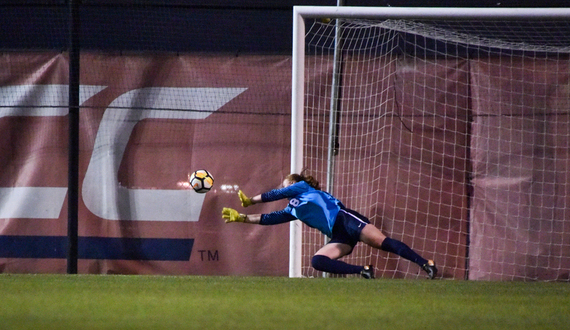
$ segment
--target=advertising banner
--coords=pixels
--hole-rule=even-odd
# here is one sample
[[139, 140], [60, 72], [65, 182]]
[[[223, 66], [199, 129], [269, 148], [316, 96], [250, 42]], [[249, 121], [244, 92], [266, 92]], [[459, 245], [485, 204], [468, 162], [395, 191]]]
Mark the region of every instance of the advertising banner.
[[[86, 54], [81, 57], [80, 118], [80, 134], [79, 273], [286, 275], [288, 271], [288, 226], [263, 227], [224, 223], [221, 214], [222, 206], [240, 208], [237, 192], [240, 188], [252, 195], [277, 187], [288, 168], [289, 160], [290, 120], [290, 60], [286, 57], [183, 56], [169, 55], [131, 56]], [[67, 74], [68, 60], [63, 54], [3, 55], [0, 60], [4, 69], [0, 74], [2, 105], [0, 112], [0, 233], [0, 272], [65, 272], [67, 243], [67, 106], [68, 99]], [[188, 175], [197, 169], [207, 169], [215, 178], [214, 188], [206, 194], [197, 194], [188, 186]], [[254, 206], [250, 212], [270, 211], [285, 205]]]

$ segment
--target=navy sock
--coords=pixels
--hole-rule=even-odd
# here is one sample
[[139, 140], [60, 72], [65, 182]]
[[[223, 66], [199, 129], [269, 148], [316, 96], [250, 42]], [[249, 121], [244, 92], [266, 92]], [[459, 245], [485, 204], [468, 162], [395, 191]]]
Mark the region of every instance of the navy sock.
[[421, 266], [428, 262], [404, 243], [400, 241], [386, 237], [381, 246], [382, 250], [396, 254]]
[[349, 264], [342, 261], [332, 259], [326, 256], [322, 255], [316, 255], [312, 257], [311, 263], [313, 267], [317, 270], [330, 273], [337, 274], [357, 274], [361, 272], [364, 268], [363, 266], [358, 266]]

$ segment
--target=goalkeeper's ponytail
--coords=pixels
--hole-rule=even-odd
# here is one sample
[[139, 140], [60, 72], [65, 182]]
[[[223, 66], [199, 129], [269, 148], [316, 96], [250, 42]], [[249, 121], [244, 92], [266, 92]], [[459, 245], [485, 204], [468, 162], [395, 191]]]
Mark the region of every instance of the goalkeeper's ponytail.
[[307, 182], [310, 186], [317, 190], [321, 190], [319, 181], [318, 181], [313, 177], [309, 175], [308, 176], [304, 176], [304, 180], [303, 181]]
[[314, 178], [314, 177], [309, 175], [305, 175], [305, 170], [304, 170], [299, 174], [294, 173], [287, 175], [286, 179], [293, 182], [298, 182], [303, 181], [307, 182], [310, 186], [317, 190], [321, 190], [319, 181]]

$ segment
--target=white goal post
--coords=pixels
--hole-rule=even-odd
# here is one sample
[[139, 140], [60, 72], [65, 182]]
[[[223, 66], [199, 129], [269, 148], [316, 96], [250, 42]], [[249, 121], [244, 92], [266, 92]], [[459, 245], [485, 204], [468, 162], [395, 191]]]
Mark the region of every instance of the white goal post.
[[[388, 235], [397, 237], [426, 257], [437, 259], [441, 277], [489, 280], [570, 280], [570, 224], [566, 217], [570, 216], [570, 169], [563, 169], [561, 164], [570, 164], [569, 112], [570, 108], [570, 38], [546, 34], [552, 28], [548, 25], [536, 33], [535, 25], [570, 21], [570, 8], [451, 8], [295, 6], [293, 10], [291, 173], [298, 173], [305, 169], [327, 183], [323, 188], [365, 215]], [[303, 236], [306, 226], [296, 221], [290, 223], [289, 277], [320, 276], [306, 273], [308, 255], [322, 245], [324, 240], [311, 243], [315, 247], [306, 247]], [[418, 277], [416, 269], [408, 264], [362, 247], [353, 263], [374, 264], [383, 277]], [[338, 34], [341, 30], [364, 27], [362, 32], [354, 32], [347, 52], [336, 48], [346, 34]], [[349, 153], [360, 158], [347, 158], [343, 164], [334, 164], [339, 140], [341, 149], [353, 144]], [[319, 47], [329, 47], [321, 54], [308, 54], [307, 37]], [[469, 29], [459, 31], [447, 28], [446, 21], [471, 24]], [[393, 56], [384, 44], [396, 44], [395, 39], [419, 43], [398, 46]], [[366, 186], [356, 188], [348, 186], [346, 176], [363, 180]], [[336, 119], [349, 114], [354, 121], [338, 123]], [[501, 27], [502, 22], [522, 22], [511, 28]], [[485, 22], [499, 22], [490, 33]], [[307, 111], [318, 113], [319, 119], [307, 118]], [[506, 38], [494, 36], [504, 28]], [[338, 56], [348, 58], [344, 68]], [[312, 130], [319, 131], [319, 136], [308, 137]], [[347, 109], [357, 102], [361, 108]], [[318, 25], [313, 33], [309, 24]], [[339, 83], [340, 70], [345, 81]], [[449, 40], [454, 46], [441, 45]], [[506, 90], [499, 92], [497, 83]], [[370, 98], [368, 92], [377, 94]]]

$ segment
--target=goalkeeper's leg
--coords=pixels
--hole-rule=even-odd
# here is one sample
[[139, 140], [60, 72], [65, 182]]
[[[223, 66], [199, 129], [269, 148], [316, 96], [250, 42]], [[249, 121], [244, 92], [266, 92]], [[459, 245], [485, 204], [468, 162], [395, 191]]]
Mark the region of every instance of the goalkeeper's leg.
[[349, 254], [352, 252], [353, 246], [348, 244], [332, 242], [327, 244], [314, 255], [311, 261], [312, 266], [317, 270], [333, 274], [360, 274], [367, 279], [374, 279], [374, 270], [372, 265], [362, 266], [354, 265], [338, 260], [337, 259]]
[[429, 278], [432, 279], [437, 275], [437, 269], [433, 260], [428, 260], [422, 257], [407, 245], [400, 241], [387, 237], [377, 228], [373, 224], [368, 224], [363, 229], [361, 233], [361, 241], [375, 248], [396, 254], [419, 265], [427, 273]]

